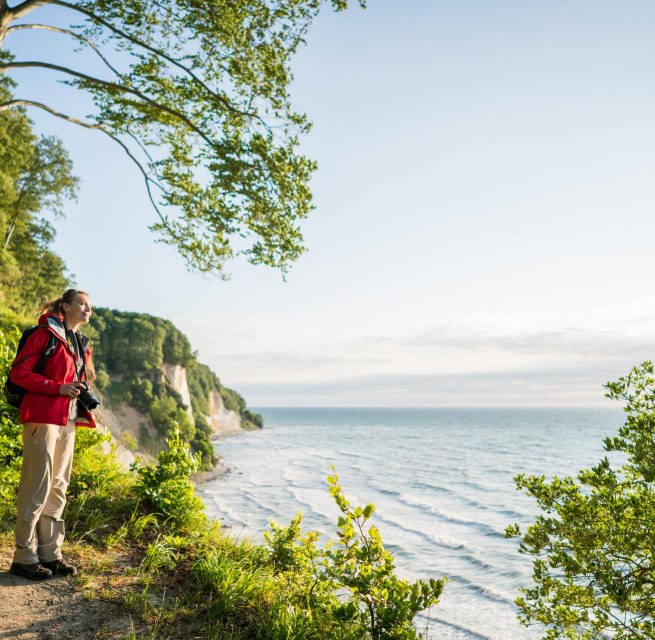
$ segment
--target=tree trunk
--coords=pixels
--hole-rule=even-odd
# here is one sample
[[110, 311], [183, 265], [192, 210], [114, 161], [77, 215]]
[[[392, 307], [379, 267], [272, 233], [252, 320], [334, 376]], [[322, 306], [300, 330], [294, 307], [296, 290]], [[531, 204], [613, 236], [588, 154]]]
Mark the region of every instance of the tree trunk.
[[7, 4], [7, 0], [0, 0], [0, 50], [7, 34], [7, 30], [11, 23], [16, 20], [23, 17], [43, 5], [49, 4], [49, 0], [25, 0], [11, 9]]
[[5, 234], [4, 245], [3, 249], [7, 250], [9, 246], [14, 230], [15, 230], [20, 211], [19, 212], [18, 206], [16, 206], [14, 215], [9, 223]]

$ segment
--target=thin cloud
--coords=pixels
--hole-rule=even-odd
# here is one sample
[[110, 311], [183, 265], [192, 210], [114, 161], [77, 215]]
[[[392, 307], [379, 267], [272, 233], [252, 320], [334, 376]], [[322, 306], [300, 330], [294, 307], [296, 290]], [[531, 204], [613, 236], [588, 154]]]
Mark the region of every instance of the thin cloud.
[[559, 406], [588, 406], [609, 407], [613, 406], [604, 396], [604, 383], [625, 373], [623, 369], [609, 371], [583, 366], [551, 370], [449, 375], [379, 375], [357, 376], [320, 383], [314, 382], [279, 383], [248, 385], [241, 385], [241, 390], [249, 396], [253, 405], [315, 404], [339, 404], [353, 406]]
[[477, 328], [463, 329], [445, 325], [429, 328], [421, 328], [410, 334], [379, 336], [371, 339], [372, 344], [417, 348], [437, 348], [473, 351], [497, 351], [521, 354], [548, 355], [567, 355], [575, 357], [602, 358], [646, 357], [655, 351], [652, 334], [634, 335], [623, 335], [610, 331], [593, 331], [576, 328], [542, 331], [496, 332]]
[[634, 365], [652, 356], [653, 337], [644, 328], [624, 323], [622, 331], [600, 327], [585, 329], [575, 326], [527, 330], [520, 327], [447, 324], [409, 329], [395, 333], [358, 335], [293, 333], [289, 326], [269, 327], [267, 335], [263, 336], [264, 327], [248, 324], [254, 335], [237, 326], [232, 334], [217, 330], [204, 337], [201, 359], [220, 372], [223, 382], [240, 390], [252, 405], [435, 406], [607, 406], [602, 385], [624, 374]]

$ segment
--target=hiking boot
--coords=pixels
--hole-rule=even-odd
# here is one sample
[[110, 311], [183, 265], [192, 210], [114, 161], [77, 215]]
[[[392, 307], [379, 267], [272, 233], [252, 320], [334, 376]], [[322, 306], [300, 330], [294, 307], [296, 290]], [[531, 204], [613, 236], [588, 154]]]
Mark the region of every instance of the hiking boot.
[[53, 576], [53, 572], [48, 568], [44, 567], [44, 565], [39, 563], [28, 564], [12, 563], [10, 568], [9, 573], [18, 576], [37, 581], [47, 580]]
[[41, 565], [52, 572], [52, 575], [65, 576], [71, 576], [76, 575], [77, 571], [76, 567], [68, 563], [63, 558], [48, 562], [41, 562]]

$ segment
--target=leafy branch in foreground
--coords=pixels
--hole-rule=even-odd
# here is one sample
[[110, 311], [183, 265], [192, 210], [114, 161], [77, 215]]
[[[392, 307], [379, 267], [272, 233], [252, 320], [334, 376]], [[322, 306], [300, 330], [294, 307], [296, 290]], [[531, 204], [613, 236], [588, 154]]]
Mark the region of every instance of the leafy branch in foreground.
[[325, 563], [327, 574], [335, 581], [349, 590], [354, 600], [343, 609], [344, 618], [357, 616], [366, 621], [369, 627], [372, 640], [410, 640], [417, 637], [413, 621], [418, 613], [438, 603], [438, 599], [442, 592], [446, 579], [409, 582], [398, 578], [395, 573], [395, 562], [393, 556], [384, 546], [379, 531], [367, 522], [375, 511], [375, 505], [369, 504], [364, 508], [351, 506], [344, 494], [337, 475], [328, 476], [330, 491], [343, 515], [338, 521], [337, 546], [328, 553]]
[[608, 398], [625, 402], [626, 421], [616, 436], [605, 438], [605, 451], [618, 453], [625, 463], [618, 466], [605, 457], [593, 468], [581, 470], [577, 477], [554, 478], [549, 482], [542, 476], [516, 476], [517, 488], [535, 498], [542, 512], [523, 534], [518, 524], [508, 527], [506, 535], [520, 537], [520, 552], [534, 557], [533, 572], [534, 587], [521, 589], [522, 594], [517, 600], [523, 624], [540, 623], [546, 626], [545, 639], [585, 639], [611, 637], [615, 640], [651, 640], [655, 638], [655, 497], [653, 481], [655, 477], [655, 382], [653, 363], [646, 361], [616, 382], [606, 384]]
[[[347, 0], [258, 0], [232, 1], [180, 0], [144, 3], [139, 0], [26, 0], [12, 6], [0, 0], [0, 48], [24, 38], [41, 39], [45, 34], [75, 43], [77, 53], [62, 65], [50, 60], [15, 60], [8, 48], [0, 57], [0, 73], [34, 70], [51, 74], [91, 97], [96, 109], [87, 118], [65, 113], [49, 102], [49, 96], [20, 96], [0, 101], [0, 113], [15, 109], [35, 108], [82, 127], [97, 130], [116, 142], [140, 171], [159, 221], [150, 227], [180, 252], [191, 268], [223, 274], [225, 262], [237, 254], [245, 255], [253, 264], [264, 264], [285, 270], [304, 250], [299, 224], [313, 208], [309, 182], [317, 164], [298, 152], [299, 139], [311, 128], [307, 116], [292, 109], [288, 90], [293, 78], [289, 62], [324, 4], [341, 11], [347, 7]], [[51, 24], [24, 21], [35, 11], [46, 6]]]
[[[317, 545], [319, 535], [314, 531], [300, 537], [300, 513], [286, 529], [272, 523], [271, 531], [264, 534], [270, 553], [270, 559], [278, 571], [286, 571], [293, 576], [306, 575], [304, 582], [294, 584], [295, 590], [306, 593], [306, 608], [315, 612], [327, 608], [333, 621], [346, 631], [345, 637], [378, 640], [415, 640], [420, 637], [413, 622], [416, 614], [437, 604], [447, 578], [410, 581], [400, 579], [396, 574], [394, 556], [384, 547], [380, 532], [368, 522], [376, 509], [371, 503], [365, 507], [352, 507], [343, 492], [337, 474], [328, 475], [329, 491], [343, 515], [339, 517], [336, 543], [331, 542], [322, 550]], [[336, 592], [342, 595], [337, 599], [333, 596]]]

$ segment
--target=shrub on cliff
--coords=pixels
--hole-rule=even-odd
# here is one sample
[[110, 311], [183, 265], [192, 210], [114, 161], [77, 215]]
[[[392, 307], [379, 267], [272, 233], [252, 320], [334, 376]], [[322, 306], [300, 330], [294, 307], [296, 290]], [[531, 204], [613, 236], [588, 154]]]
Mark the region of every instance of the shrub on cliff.
[[173, 398], [169, 396], [163, 396], [153, 400], [149, 408], [150, 416], [157, 430], [165, 437], [170, 437], [174, 431], [178, 431], [187, 442], [193, 438], [195, 434], [195, 426], [191, 421], [187, 413], [183, 408], [179, 406]]
[[175, 529], [199, 526], [205, 521], [202, 502], [195, 494], [193, 485], [188, 477], [199, 469], [201, 463], [200, 454], [192, 454], [189, 445], [183, 440], [179, 431], [175, 429], [168, 438], [168, 450], [159, 453], [157, 465], [136, 468], [138, 479], [135, 488], [137, 495], [147, 503], [154, 512], [162, 516], [164, 520], [171, 522]]

